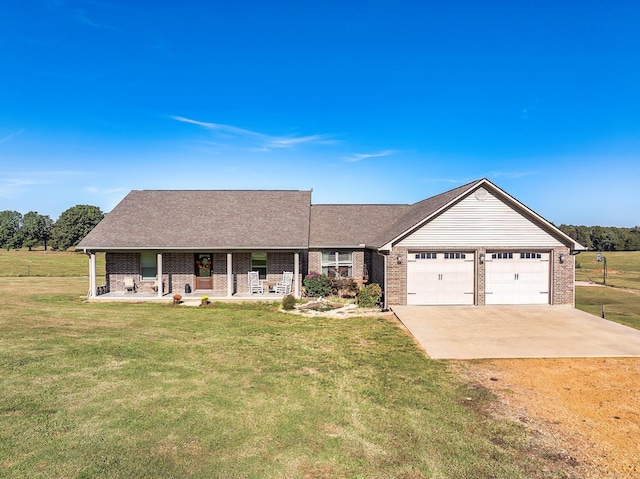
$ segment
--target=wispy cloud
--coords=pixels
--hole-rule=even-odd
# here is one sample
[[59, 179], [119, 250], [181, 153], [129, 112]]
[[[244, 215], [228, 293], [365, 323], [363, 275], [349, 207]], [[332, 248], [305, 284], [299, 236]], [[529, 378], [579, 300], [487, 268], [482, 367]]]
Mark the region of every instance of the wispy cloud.
[[4, 143], [8, 141], [22, 133], [25, 130], [21, 129], [19, 130], [14, 132], [7, 135], [3, 137], [0, 137], [0, 144]]
[[327, 135], [310, 135], [309, 136], [295, 137], [272, 137], [271, 141], [268, 143], [267, 147], [280, 148], [286, 148], [294, 146], [298, 144], [309, 143], [328, 143], [332, 142]]
[[393, 150], [384, 150], [384, 151], [373, 153], [355, 154], [347, 156], [340, 158], [348, 162], [357, 162], [368, 159], [373, 158], [384, 157], [392, 155], [397, 152]]
[[0, 197], [8, 197], [21, 192], [33, 190], [35, 187], [39, 187], [45, 185], [59, 184], [65, 182], [71, 176], [76, 176], [84, 173], [73, 171], [4, 171], [0, 170]]
[[279, 136], [269, 135], [259, 132], [241, 128], [231, 125], [217, 123], [205, 122], [180, 116], [171, 116], [172, 119], [184, 123], [196, 125], [211, 131], [216, 132], [224, 136], [228, 139], [236, 139], [249, 144], [252, 150], [257, 151], [265, 151], [275, 149], [292, 148], [299, 145], [308, 144], [324, 144], [336, 142], [328, 135], [317, 135], [297, 136], [293, 135], [283, 136]]

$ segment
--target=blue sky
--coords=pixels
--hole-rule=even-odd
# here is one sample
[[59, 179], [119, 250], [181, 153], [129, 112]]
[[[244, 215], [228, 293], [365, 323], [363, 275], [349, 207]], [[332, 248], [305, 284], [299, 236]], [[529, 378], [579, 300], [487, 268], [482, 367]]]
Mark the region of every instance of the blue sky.
[[640, 2], [633, 0], [478, 1], [326, 0], [321, 2], [275, 1], [5, 0], [0, 7], [0, 210], [37, 211], [56, 219], [62, 211], [77, 204], [92, 204], [108, 212], [131, 189], [312, 189], [314, 203], [412, 203], [485, 176], [553, 223], [626, 226], [640, 225]]

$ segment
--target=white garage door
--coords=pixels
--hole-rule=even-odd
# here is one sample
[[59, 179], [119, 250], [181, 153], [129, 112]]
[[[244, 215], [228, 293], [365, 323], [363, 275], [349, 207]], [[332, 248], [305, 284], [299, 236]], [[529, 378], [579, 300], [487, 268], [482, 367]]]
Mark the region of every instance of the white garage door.
[[486, 276], [485, 285], [485, 304], [549, 304], [549, 296], [550, 273], [549, 264], [549, 253], [521, 252], [500, 252], [498, 253], [488, 253], [485, 268]]
[[474, 253], [446, 252], [409, 252], [407, 266], [407, 305], [474, 305]]

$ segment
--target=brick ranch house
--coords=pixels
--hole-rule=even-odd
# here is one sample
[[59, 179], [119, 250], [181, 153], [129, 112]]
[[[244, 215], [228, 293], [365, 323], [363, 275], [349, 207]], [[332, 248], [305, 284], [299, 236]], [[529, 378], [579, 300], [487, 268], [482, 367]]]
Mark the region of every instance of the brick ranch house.
[[[261, 191], [203, 190], [199, 191], [157, 190], [131, 191], [75, 248], [90, 255], [90, 298], [94, 299], [100, 294], [123, 293], [125, 278], [134, 278], [137, 296], [160, 297], [188, 291], [220, 298], [246, 295], [248, 288], [247, 271], [258, 271], [263, 280], [276, 282], [285, 270], [294, 272], [292, 294], [301, 296], [303, 276], [312, 272], [335, 274], [383, 286], [385, 305], [403, 305], [574, 304], [574, 255], [585, 248], [542, 217], [486, 179], [480, 179], [414, 204], [311, 204], [311, 191]], [[96, 252], [106, 252], [106, 276], [100, 288], [96, 276]]]

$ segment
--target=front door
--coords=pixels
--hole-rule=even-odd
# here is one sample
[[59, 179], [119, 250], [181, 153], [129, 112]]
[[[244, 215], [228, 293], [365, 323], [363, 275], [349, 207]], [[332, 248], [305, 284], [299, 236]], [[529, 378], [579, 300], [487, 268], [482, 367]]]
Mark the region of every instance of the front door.
[[195, 256], [195, 290], [213, 290], [212, 265], [212, 255], [209, 253], [197, 253]]

